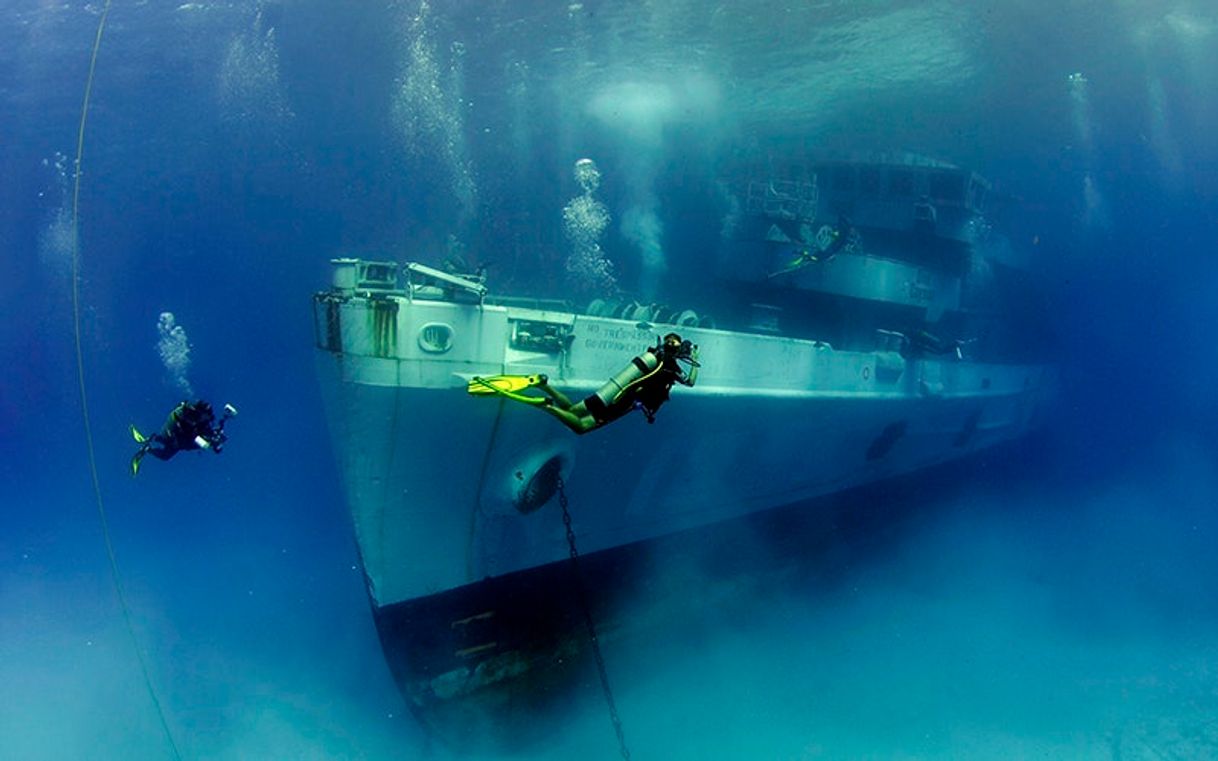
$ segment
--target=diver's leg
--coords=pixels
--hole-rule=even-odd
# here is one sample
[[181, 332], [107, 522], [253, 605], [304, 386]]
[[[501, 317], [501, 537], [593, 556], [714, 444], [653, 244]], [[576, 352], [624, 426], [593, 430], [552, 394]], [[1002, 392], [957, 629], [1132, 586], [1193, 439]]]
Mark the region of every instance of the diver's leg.
[[145, 447], [148, 453], [160, 460], [166, 461], [172, 458], [176, 453], [178, 449], [169, 446], [166, 440], [159, 434], [155, 434], [150, 437]]
[[547, 395], [547, 397], [530, 396], [502, 389], [480, 378], [474, 378], [474, 382], [480, 383], [493, 393], [508, 399], [537, 407], [556, 418], [577, 434], [585, 433], [599, 426], [599, 424], [592, 415], [587, 412], [583, 403], [571, 404], [570, 400], [560, 392], [549, 387], [544, 381], [537, 384]]
[[[539, 408], [556, 418], [574, 432], [578, 434], [584, 434], [600, 426], [592, 415], [585, 412], [582, 404], [573, 405], [572, 409], [565, 409], [554, 404], [542, 404]], [[582, 410], [583, 414], [576, 414]]]
[[549, 396], [564, 410], [571, 410], [574, 405], [567, 396], [557, 389], [550, 386], [546, 377], [542, 375], [542, 379], [538, 386], [541, 390]]

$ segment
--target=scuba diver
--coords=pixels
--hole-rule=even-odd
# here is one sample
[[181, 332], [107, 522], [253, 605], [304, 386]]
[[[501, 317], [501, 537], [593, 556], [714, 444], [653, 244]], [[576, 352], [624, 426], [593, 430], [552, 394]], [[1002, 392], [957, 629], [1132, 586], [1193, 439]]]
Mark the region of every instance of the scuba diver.
[[859, 234], [845, 214], [839, 214], [836, 225], [825, 224], [818, 229], [811, 244], [806, 245], [798, 250], [795, 257], [787, 267], [768, 275], [771, 278], [795, 271], [813, 263], [826, 262], [843, 251], [853, 251], [859, 243]]
[[898, 331], [880, 330], [880, 333], [896, 337], [899, 342], [899, 352], [903, 358], [908, 360], [932, 356], [954, 355], [958, 360], [964, 360], [963, 347], [972, 341], [947, 338], [934, 334], [923, 328], [915, 328], [905, 332]]
[[169, 460], [180, 451], [191, 450], [210, 450], [219, 455], [227, 439], [224, 428], [227, 421], [238, 414], [236, 408], [230, 404], [224, 405], [224, 413], [217, 423], [211, 404], [202, 400], [192, 402], [184, 400], [170, 413], [161, 431], [146, 437], [131, 424], [130, 429], [132, 436], [141, 446], [130, 461], [130, 470], [133, 477], [138, 474], [141, 461], [147, 453], [161, 460]]
[[[692, 387], [695, 383], [698, 371], [697, 346], [675, 333], [669, 333], [653, 347], [649, 347], [599, 389], [580, 402], [574, 403], [561, 392], [550, 386], [546, 375], [475, 377], [468, 383], [468, 393], [475, 395], [495, 394], [537, 407], [553, 416], [577, 434], [583, 434], [599, 428], [624, 416], [635, 409], [641, 410], [649, 423], [654, 423], [656, 411], [669, 399], [670, 388], [677, 383]], [[546, 396], [531, 396], [519, 392], [532, 387], [539, 388]]]

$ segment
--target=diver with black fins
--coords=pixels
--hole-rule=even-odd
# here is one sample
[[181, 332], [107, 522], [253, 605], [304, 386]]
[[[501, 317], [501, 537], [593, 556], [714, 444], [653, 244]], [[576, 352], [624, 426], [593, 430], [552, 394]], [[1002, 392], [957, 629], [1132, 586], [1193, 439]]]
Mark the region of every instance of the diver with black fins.
[[[697, 346], [675, 333], [669, 333], [634, 359], [593, 394], [576, 403], [549, 385], [546, 375], [475, 377], [468, 384], [468, 393], [475, 395], [497, 395], [537, 407], [553, 416], [577, 434], [584, 434], [616, 420], [637, 409], [642, 411], [649, 423], [654, 423], [656, 412], [669, 398], [669, 392], [674, 384], [694, 387], [699, 367]], [[539, 388], [546, 396], [531, 396], [520, 392], [530, 388]]]
[[169, 460], [180, 451], [195, 450], [209, 450], [217, 454], [221, 452], [228, 437], [224, 430], [226, 422], [237, 415], [237, 410], [232, 404], [225, 404], [223, 414], [218, 421], [210, 404], [204, 400], [191, 401], [185, 400], [172, 410], [160, 432], [146, 437], [131, 424], [130, 431], [135, 441], [141, 445], [130, 461], [130, 470], [132, 477], [137, 476], [143, 456], [150, 454], [161, 460]]
[[951, 355], [960, 360], [964, 359], [964, 347], [973, 341], [943, 337], [921, 327], [915, 327], [904, 331], [897, 331], [880, 329], [879, 333], [897, 338], [900, 355], [907, 360], [921, 359], [930, 356], [942, 356]]

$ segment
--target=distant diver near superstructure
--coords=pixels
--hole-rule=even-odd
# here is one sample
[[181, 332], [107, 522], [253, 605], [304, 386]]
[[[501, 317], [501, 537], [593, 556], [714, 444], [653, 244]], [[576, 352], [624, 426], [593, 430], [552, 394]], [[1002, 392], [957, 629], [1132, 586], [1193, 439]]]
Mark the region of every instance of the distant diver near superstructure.
[[180, 451], [195, 450], [210, 450], [219, 455], [228, 437], [224, 430], [226, 422], [237, 415], [237, 409], [231, 404], [224, 405], [224, 412], [217, 423], [211, 404], [202, 400], [193, 401], [184, 400], [171, 411], [161, 431], [150, 436], [143, 435], [134, 425], [130, 426], [131, 435], [141, 446], [130, 461], [130, 472], [133, 477], [138, 474], [142, 459], [148, 453], [161, 460], [169, 460]]
[[[674, 383], [694, 387], [699, 366], [696, 346], [676, 333], [669, 333], [653, 347], [649, 347], [599, 389], [580, 402], [574, 403], [562, 393], [550, 386], [546, 375], [504, 375], [489, 377], [474, 377], [468, 384], [468, 393], [475, 395], [496, 395], [537, 407], [553, 416], [577, 434], [583, 434], [599, 428], [624, 416], [635, 409], [641, 409], [649, 423], [654, 423], [656, 411], [669, 399], [669, 393]], [[520, 393], [529, 388], [539, 388], [547, 396], [532, 396]]]
[[859, 234], [847, 217], [839, 214], [836, 225], [825, 224], [820, 227], [811, 243], [797, 250], [795, 257], [787, 267], [769, 274], [768, 278], [772, 278], [795, 271], [814, 263], [825, 263], [840, 253], [854, 250], [859, 244]]
[[901, 356], [906, 359], [919, 359], [929, 356], [936, 356], [953, 355], [958, 360], [964, 360], [963, 348], [972, 341], [942, 337], [923, 328], [912, 328], [906, 331], [898, 331], [881, 329], [877, 331], [881, 334], [891, 336], [897, 339]]

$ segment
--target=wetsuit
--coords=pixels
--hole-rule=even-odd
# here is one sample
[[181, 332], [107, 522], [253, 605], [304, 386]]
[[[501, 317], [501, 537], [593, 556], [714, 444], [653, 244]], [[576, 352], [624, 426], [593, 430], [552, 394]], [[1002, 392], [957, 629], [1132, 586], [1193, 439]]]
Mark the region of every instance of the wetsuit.
[[600, 426], [622, 417], [637, 408], [643, 411], [649, 423], [653, 423], [657, 411], [669, 398], [673, 384], [693, 385], [686, 378], [675, 357], [659, 358], [653, 349], [649, 348], [640, 356], [632, 360], [633, 369], [639, 376], [628, 383], [607, 400], [605, 391], [614, 389], [612, 382], [584, 400], [584, 406]]
[[167, 460], [173, 457], [177, 452], [185, 450], [196, 450], [204, 448], [197, 439], [202, 439], [211, 450], [219, 452], [227, 438], [223, 432], [223, 424], [215, 428], [215, 416], [210, 404], [204, 401], [192, 402], [184, 401], [170, 413], [161, 431], [148, 438], [148, 453], [162, 460]]

